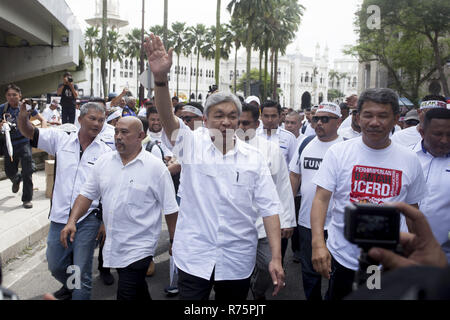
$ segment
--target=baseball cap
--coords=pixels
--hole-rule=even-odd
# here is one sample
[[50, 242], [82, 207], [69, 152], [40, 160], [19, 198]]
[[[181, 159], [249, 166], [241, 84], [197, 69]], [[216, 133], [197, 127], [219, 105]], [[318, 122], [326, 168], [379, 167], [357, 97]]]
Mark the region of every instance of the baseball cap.
[[411, 120], [415, 120], [420, 121], [419, 118], [418, 113], [416, 109], [413, 109], [406, 113], [404, 120], [405, 121]]
[[319, 113], [326, 112], [334, 114], [339, 117], [341, 117], [342, 116], [340, 107], [337, 104], [328, 102], [322, 102], [318, 107], [316, 114]]
[[245, 103], [250, 104], [252, 102], [256, 102], [258, 105], [259, 106], [261, 105], [260, 100], [258, 97], [254, 96], [250, 96], [245, 99]]

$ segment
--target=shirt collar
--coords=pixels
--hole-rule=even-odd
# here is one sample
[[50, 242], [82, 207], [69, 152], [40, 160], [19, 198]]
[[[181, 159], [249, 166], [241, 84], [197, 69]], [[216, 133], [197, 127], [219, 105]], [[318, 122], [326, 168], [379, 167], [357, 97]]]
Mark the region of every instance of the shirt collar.
[[[144, 158], [146, 154], [145, 153], [147, 152], [143, 146], [142, 147], [140, 152], [136, 157], [136, 158], [129, 162], [126, 166], [128, 166], [137, 161], [139, 161], [144, 164], [145, 163], [145, 159]], [[123, 165], [123, 164], [122, 160], [118, 151], [116, 149], [114, 156], [116, 159], [117, 160]]]
[[[241, 152], [243, 155], [247, 156], [248, 154], [248, 150], [246, 146], [245, 142], [241, 141], [237, 136], [234, 136], [235, 142], [235, 147], [227, 152], [224, 156], [228, 156], [233, 155], [237, 152]], [[201, 131], [203, 141], [207, 144], [207, 148], [208, 150], [212, 150], [216, 149], [218, 153], [219, 152], [220, 152], [216, 147], [211, 139], [211, 137], [208, 129]]]
[[[434, 157], [431, 153], [430, 154], [424, 145], [424, 140], [422, 139], [420, 143], [418, 143], [414, 146], [413, 151], [417, 152], [421, 152], [420, 151], [431, 156], [432, 157]], [[446, 158], [450, 157], [450, 153], [449, 153], [445, 156]]]

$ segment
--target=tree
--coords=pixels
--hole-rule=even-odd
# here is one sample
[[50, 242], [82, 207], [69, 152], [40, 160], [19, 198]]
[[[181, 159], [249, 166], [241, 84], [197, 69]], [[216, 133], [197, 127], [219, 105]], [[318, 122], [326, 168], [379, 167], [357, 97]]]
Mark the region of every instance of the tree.
[[170, 40], [173, 44], [174, 51], [177, 56], [176, 79], [177, 77], [177, 87], [176, 91], [177, 97], [179, 94], [179, 82], [180, 66], [179, 64], [180, 56], [183, 50], [184, 44], [186, 40], [186, 23], [178, 22], [176, 22], [172, 24], [171, 32], [169, 34], [169, 38]]
[[167, 50], [169, 49], [168, 42], [169, 31], [168, 28], [168, 0], [164, 0], [164, 14], [163, 33], [163, 42], [166, 49]]
[[200, 71], [200, 56], [202, 53], [202, 49], [205, 44], [207, 40], [207, 29], [205, 25], [203, 24], [198, 24], [194, 27], [190, 27], [189, 30], [190, 37], [194, 43], [194, 52], [197, 56], [197, 66], [195, 74], [196, 76], [196, 101], [198, 98], [198, 84]]
[[278, 59], [279, 53], [285, 54], [287, 46], [295, 39], [295, 34], [298, 30], [301, 21], [301, 17], [303, 14], [304, 7], [299, 4], [296, 0], [280, 0], [272, 11], [274, 24], [272, 26], [275, 35], [273, 40], [272, 47], [274, 54], [274, 72], [273, 95], [273, 100], [278, 100], [277, 87], [278, 89]]
[[101, 61], [101, 73], [103, 88], [103, 93], [104, 97], [108, 96], [109, 92], [107, 90], [106, 73], [107, 49], [107, 0], [103, 0], [102, 10], [102, 37], [100, 51], [101, 49], [101, 55], [100, 53]]
[[[413, 102], [417, 104], [422, 93], [421, 88], [433, 75], [438, 69], [434, 56], [433, 48], [429, 46], [426, 36], [417, 32], [412, 28], [407, 28], [396, 23], [391, 23], [390, 12], [396, 12], [397, 1], [365, 0], [361, 9], [357, 14], [357, 19], [355, 24], [359, 33], [359, 43], [345, 52], [359, 57], [360, 61], [365, 62], [377, 61], [387, 69], [390, 81], [388, 85]], [[382, 11], [387, 13], [383, 17], [383, 22], [378, 30], [372, 30], [366, 25], [369, 18], [367, 11], [367, 6], [374, 3], [379, 4]], [[447, 50], [446, 60], [450, 57]]]
[[122, 47], [122, 46], [116, 44], [120, 43], [120, 36], [118, 32], [113, 30], [109, 30], [107, 39], [108, 47], [107, 45], [108, 50], [108, 54], [107, 58], [109, 62], [109, 75], [108, 88], [108, 92], [110, 92], [111, 88], [111, 81], [113, 72], [112, 69], [112, 62], [121, 61], [124, 54]]
[[[247, 75], [244, 73], [239, 80], [238, 84], [236, 89], [239, 91], [244, 91], [246, 90], [247, 82], [246, 84], [247, 79]], [[260, 73], [259, 69], [252, 69], [251, 72], [250, 77], [250, 81], [251, 81], [249, 85], [256, 84], [254, 83], [259, 83], [259, 73]], [[267, 73], [266, 70], [263, 70], [263, 73]], [[250, 95], [250, 91], [249, 92], [248, 90], [247, 95]], [[267, 77], [263, 77], [266, 79], [267, 79]], [[269, 78], [268, 81], [270, 81]]]
[[221, 41], [220, 43], [222, 30], [220, 21], [221, 13], [221, 0], [217, 0], [216, 18], [215, 39], [215, 81], [217, 86], [219, 86], [220, 82], [220, 68], [221, 48]]
[[364, 1], [368, 4], [375, 4], [379, 6], [382, 12], [386, 13], [382, 23], [388, 26], [399, 27], [405, 31], [422, 36], [431, 46], [433, 54], [434, 64], [437, 70], [442, 87], [445, 96], [450, 96], [450, 91], [447, 78], [444, 72], [444, 67], [450, 57], [450, 18], [450, 2], [446, 0], [400, 0], [396, 1], [380, 0], [373, 0], [369, 1]]
[[234, 81], [234, 86], [233, 84], [234, 92], [236, 95], [237, 81], [237, 55], [239, 48], [240, 50], [241, 45], [244, 41], [245, 36], [240, 19], [236, 17], [232, 17], [231, 20], [230, 24], [228, 26], [227, 30], [229, 30], [230, 36], [231, 40], [232, 39], [235, 50], [234, 71], [233, 75]]
[[[141, 51], [141, 30], [137, 28], [133, 28], [125, 37], [125, 40], [122, 41], [122, 45], [125, 50], [125, 56], [136, 60], [136, 73], [137, 77], [136, 90], [139, 90], [139, 62]], [[138, 94], [138, 92], [135, 93]]]
[[94, 91], [93, 87], [94, 79], [94, 58], [99, 57], [99, 45], [98, 41], [99, 33], [99, 29], [96, 27], [90, 27], [86, 29], [85, 36], [85, 52], [86, 56], [90, 59], [90, 97], [94, 97]]
[[250, 92], [250, 85], [251, 63], [251, 54], [252, 48], [254, 41], [254, 37], [255, 23], [258, 18], [271, 7], [271, 0], [233, 0], [228, 4], [227, 9], [231, 14], [232, 18], [236, 18], [243, 23], [241, 27], [246, 31], [245, 44], [247, 52], [247, 69], [246, 74], [248, 78], [246, 83], [247, 85], [246, 92]]
[[192, 81], [193, 61], [192, 63], [193, 57], [193, 50], [195, 42], [195, 40], [192, 35], [189, 28], [187, 28], [184, 34], [184, 38], [186, 39], [184, 42], [182, 50], [184, 56], [189, 57], [190, 57], [190, 61], [189, 82], [189, 102], [191, 98], [192, 88]]
[[334, 101], [345, 96], [344, 93], [343, 93], [337, 89], [329, 89], [328, 92], [327, 97], [328, 95], [327, 101], [333, 102]]

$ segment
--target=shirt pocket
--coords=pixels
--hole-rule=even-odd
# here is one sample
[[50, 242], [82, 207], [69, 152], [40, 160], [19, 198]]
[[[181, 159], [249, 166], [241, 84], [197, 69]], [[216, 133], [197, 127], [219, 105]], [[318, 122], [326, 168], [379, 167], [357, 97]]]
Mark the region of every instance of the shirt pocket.
[[255, 179], [254, 175], [250, 172], [237, 171], [233, 182], [231, 186], [230, 194], [231, 198], [235, 204], [242, 208], [247, 208], [252, 207], [252, 203], [253, 199], [252, 195], [254, 187]]

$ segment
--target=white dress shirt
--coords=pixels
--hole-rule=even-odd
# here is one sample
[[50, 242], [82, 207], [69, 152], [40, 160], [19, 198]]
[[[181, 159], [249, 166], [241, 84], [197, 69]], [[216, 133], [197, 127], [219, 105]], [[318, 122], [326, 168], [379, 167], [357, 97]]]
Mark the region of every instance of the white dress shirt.
[[[283, 229], [296, 227], [295, 206], [294, 199], [292, 193], [292, 188], [290, 182], [288, 169], [284, 161], [284, 157], [280, 151], [279, 146], [272, 142], [266, 140], [259, 136], [256, 136], [247, 143], [256, 148], [263, 156], [267, 163], [277, 190], [278, 195], [281, 202], [280, 217], [281, 228]], [[267, 237], [262, 218], [258, 218], [257, 222], [258, 238], [261, 239]]]
[[276, 130], [276, 133], [269, 136], [263, 126], [257, 129], [256, 134], [260, 136], [269, 141], [271, 141], [279, 145], [285, 158], [286, 164], [288, 167], [290, 162], [296, 151], [297, 141], [296, 137], [290, 132], [280, 127]]
[[178, 208], [175, 198], [175, 192], [170, 174], [163, 162], [142, 148], [138, 156], [132, 161], [124, 166], [118, 152], [110, 152], [99, 159], [93, 169], [89, 179], [82, 189], [80, 194], [91, 200], [101, 198], [103, 207], [103, 219], [106, 231], [106, 239], [103, 251], [104, 266], [114, 268], [124, 268], [137, 261], [154, 255], [160, 235], [162, 222], [162, 214], [169, 215], [177, 212]]
[[343, 128], [340, 132], [339, 136], [347, 140], [351, 139], [356, 138], [362, 135], [362, 134], [363, 133], [355, 131], [351, 126], [349, 127]]
[[[113, 151], [110, 147], [102, 141], [100, 135], [86, 148], [80, 160], [80, 144], [77, 132], [69, 135], [64, 131], [52, 128], [46, 129], [39, 129], [39, 136], [37, 144], [38, 148], [45, 151], [51, 155], [56, 156], [56, 171], [54, 189], [50, 214], [50, 220], [55, 223], [66, 224], [68, 220], [71, 209], [80, 192], [81, 188], [86, 182], [91, 173], [96, 162], [103, 154]], [[88, 211], [89, 212], [78, 221], [81, 221], [94, 209], [98, 207], [98, 201], [94, 201]]]
[[428, 196], [423, 199], [419, 202], [419, 208], [427, 218], [433, 233], [438, 242], [442, 245], [443, 249], [447, 256], [447, 260], [450, 261], [450, 245], [449, 241], [450, 229], [450, 198], [449, 194], [450, 186], [450, 154], [444, 157], [433, 157], [424, 147], [420, 141], [412, 149], [417, 155], [422, 166], [428, 190]]
[[[255, 265], [258, 237], [256, 221], [259, 216], [266, 217], [279, 214], [280, 202], [268, 167], [262, 155], [254, 148], [237, 138], [235, 148], [224, 155], [213, 144], [208, 130], [192, 131], [180, 120], [180, 128], [173, 151], [182, 167], [179, 193], [182, 200], [180, 207], [173, 247], [173, 255], [176, 266], [185, 272], [194, 276], [209, 280], [215, 267], [215, 281], [248, 279], [253, 271]], [[168, 143], [168, 138], [164, 134], [164, 139]]]
[[103, 126], [102, 130], [99, 135], [100, 135], [102, 141], [106, 143], [107, 145], [111, 147], [112, 150], [116, 150], [115, 141], [115, 127], [105, 122], [104, 126]]
[[166, 145], [163, 141], [163, 130], [157, 133], [153, 132], [152, 133], [149, 129], [148, 132], [147, 132], [151, 139], [151, 141], [156, 141], [161, 148], [164, 154], [164, 157], [173, 157], [173, 153], [172, 152]]

